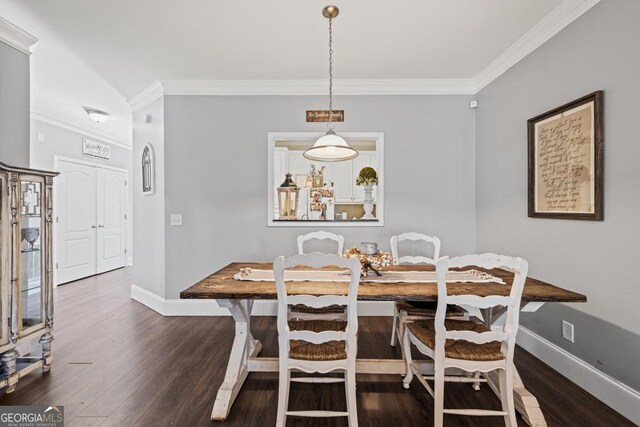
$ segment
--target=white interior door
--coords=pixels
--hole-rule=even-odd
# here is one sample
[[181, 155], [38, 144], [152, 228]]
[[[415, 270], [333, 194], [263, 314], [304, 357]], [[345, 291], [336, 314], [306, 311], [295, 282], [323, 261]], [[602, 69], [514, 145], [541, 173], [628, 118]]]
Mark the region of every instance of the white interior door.
[[126, 176], [125, 172], [99, 168], [97, 172], [97, 255], [97, 273], [100, 273], [126, 266]]
[[56, 178], [56, 220], [57, 224], [56, 279], [56, 284], [64, 283], [88, 276], [96, 273], [96, 213], [96, 180], [97, 176], [95, 167], [68, 162], [59, 161], [60, 176]]

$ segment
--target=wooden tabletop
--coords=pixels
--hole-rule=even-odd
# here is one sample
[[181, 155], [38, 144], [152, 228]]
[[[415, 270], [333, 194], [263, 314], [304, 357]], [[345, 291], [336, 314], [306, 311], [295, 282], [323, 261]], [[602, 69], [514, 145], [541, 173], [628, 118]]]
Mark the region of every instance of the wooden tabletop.
[[[238, 281], [232, 277], [242, 268], [249, 268], [269, 270], [273, 268], [273, 263], [234, 263], [230, 264], [180, 293], [180, 299], [252, 299], [275, 300], [277, 296], [275, 282]], [[437, 283], [369, 283], [365, 281], [360, 284], [358, 291], [358, 300], [383, 301], [406, 300], [417, 301], [437, 301]], [[528, 277], [525, 284], [522, 298], [523, 302], [587, 302], [586, 296]], [[504, 280], [507, 285], [492, 283], [452, 283], [447, 286], [449, 295], [458, 295], [471, 294], [480, 296], [509, 294], [513, 273], [499, 269], [485, 271]], [[292, 282], [287, 282], [287, 287], [290, 294], [325, 295], [343, 295], [347, 293], [348, 283], [338, 282]], [[382, 273], [386, 270], [404, 271], [433, 270], [434, 266], [418, 265], [400, 265], [385, 268]]]

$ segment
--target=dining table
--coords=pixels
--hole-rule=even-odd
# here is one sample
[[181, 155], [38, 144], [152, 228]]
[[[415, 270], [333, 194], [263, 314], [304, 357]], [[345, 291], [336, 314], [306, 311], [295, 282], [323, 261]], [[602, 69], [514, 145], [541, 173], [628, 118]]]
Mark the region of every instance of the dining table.
[[[220, 307], [228, 309], [235, 322], [235, 334], [224, 379], [218, 390], [210, 419], [224, 422], [230, 413], [233, 403], [250, 372], [279, 372], [278, 357], [260, 357], [261, 343], [251, 334], [251, 319], [253, 303], [257, 300], [277, 300], [276, 283], [268, 280], [257, 281], [239, 280], [240, 273], [252, 270], [273, 270], [273, 263], [233, 262], [181, 292], [180, 299], [214, 299]], [[437, 301], [438, 296], [436, 281], [412, 281], [390, 283], [378, 281], [372, 276], [361, 280], [358, 290], [358, 301]], [[527, 276], [521, 300], [521, 312], [534, 312], [547, 303], [586, 303], [586, 296]], [[473, 267], [500, 279], [504, 283], [491, 283], [463, 282], [447, 283], [448, 295], [509, 295], [514, 273], [501, 269], [485, 270]], [[547, 426], [537, 399], [525, 387], [516, 369], [514, 369], [514, 396], [516, 408], [529, 426]], [[296, 274], [296, 280], [286, 282], [288, 293], [292, 295], [346, 295], [348, 287], [347, 281], [319, 281], [311, 274], [309, 280], [303, 280]], [[357, 374], [385, 374], [406, 375], [406, 364], [403, 359], [371, 359], [357, 358], [356, 369]], [[428, 265], [393, 265], [382, 269], [382, 277], [387, 272], [433, 271], [435, 267]], [[504, 321], [504, 312], [482, 311], [482, 320], [489, 326], [495, 326]], [[416, 363], [425, 374], [433, 374], [433, 360], [421, 360]], [[487, 375], [486, 380], [493, 391], [499, 394], [497, 376]], [[401, 380], [398, 380], [399, 393], [403, 390]]]

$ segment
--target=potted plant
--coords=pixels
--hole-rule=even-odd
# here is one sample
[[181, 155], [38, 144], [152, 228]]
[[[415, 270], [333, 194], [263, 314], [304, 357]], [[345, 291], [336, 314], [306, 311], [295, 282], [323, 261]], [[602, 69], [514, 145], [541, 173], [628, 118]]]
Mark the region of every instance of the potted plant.
[[358, 177], [356, 179], [356, 185], [360, 186], [364, 186], [364, 190], [365, 194], [363, 206], [365, 214], [363, 215], [361, 219], [368, 220], [376, 219], [373, 213], [373, 203], [372, 194], [373, 186], [378, 184], [378, 179], [377, 172], [371, 167], [365, 167], [360, 170]]

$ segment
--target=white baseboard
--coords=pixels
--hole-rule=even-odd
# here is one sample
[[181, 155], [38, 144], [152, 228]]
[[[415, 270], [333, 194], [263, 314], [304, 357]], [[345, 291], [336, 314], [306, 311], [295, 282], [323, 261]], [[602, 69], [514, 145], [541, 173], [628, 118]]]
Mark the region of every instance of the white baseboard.
[[134, 284], [131, 284], [131, 298], [135, 300], [157, 312], [164, 315], [164, 311], [165, 299], [149, 291]]
[[604, 373], [551, 342], [524, 327], [520, 327], [516, 342], [527, 351], [600, 400], [633, 422], [640, 425], [640, 393]]
[[[166, 299], [134, 284], [131, 284], [131, 298], [154, 310], [164, 316], [225, 316], [229, 315], [229, 311], [225, 308], [221, 308], [214, 300], [196, 300]], [[393, 313], [393, 303], [384, 301], [358, 302], [358, 311], [360, 316], [391, 316]], [[252, 313], [255, 316], [276, 316], [277, 312], [277, 301], [255, 301]]]

